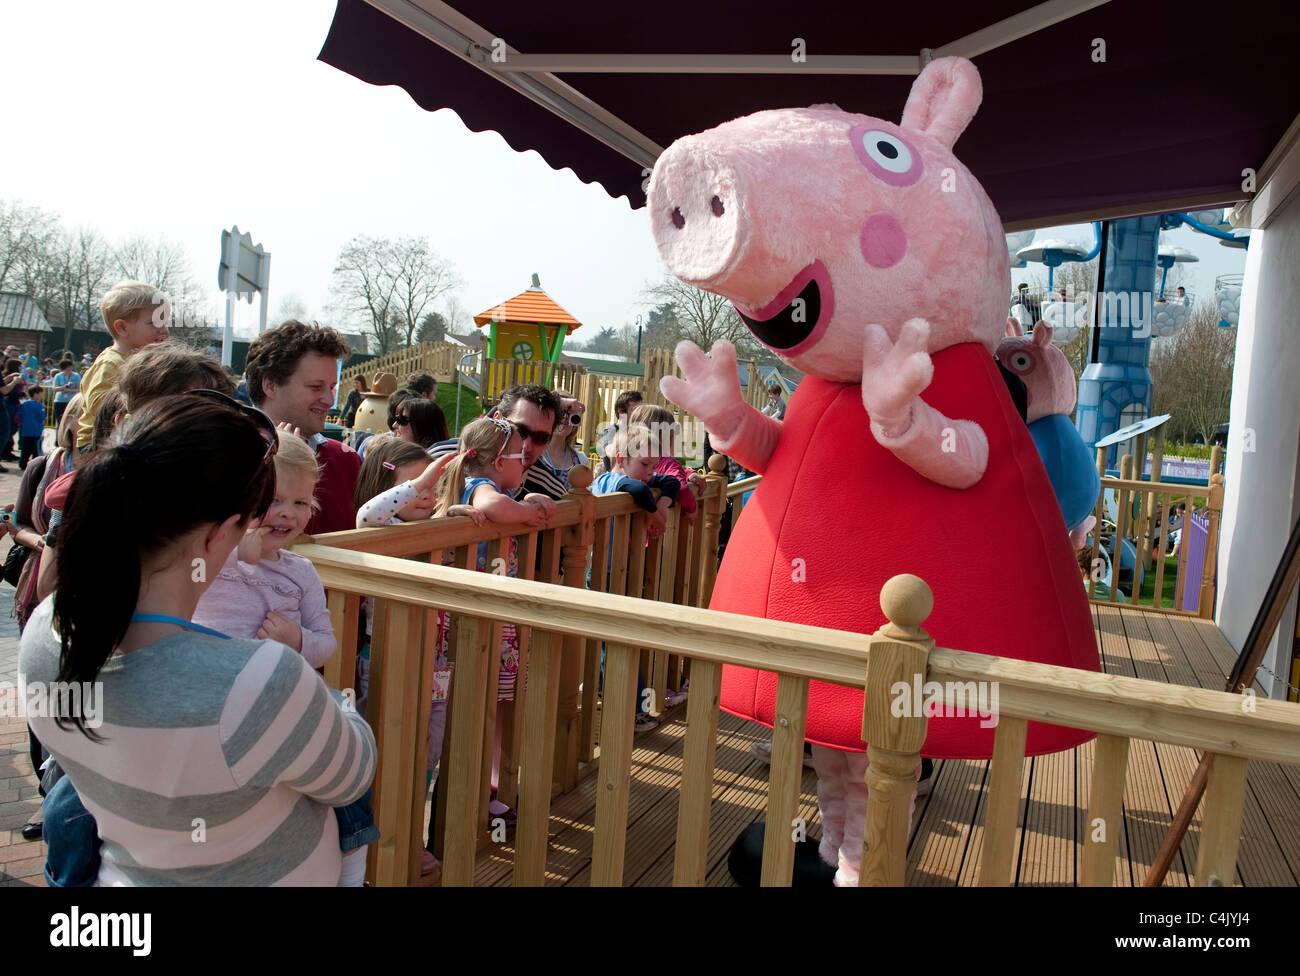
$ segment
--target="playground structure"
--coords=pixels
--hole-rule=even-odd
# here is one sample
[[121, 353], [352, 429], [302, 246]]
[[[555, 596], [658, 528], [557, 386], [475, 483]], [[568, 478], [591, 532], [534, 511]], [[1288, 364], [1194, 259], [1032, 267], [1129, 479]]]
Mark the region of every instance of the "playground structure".
[[[1183, 841], [1171, 884], [1295, 884], [1300, 868], [1283, 853], [1298, 842], [1293, 818], [1274, 822], [1275, 783], [1300, 784], [1296, 766], [1300, 713], [1287, 703], [1259, 701], [1255, 712], [1241, 709], [1239, 697], [1211, 690], [1231, 666], [1232, 652], [1208, 620], [1207, 598], [1196, 613], [1094, 602], [1107, 675], [1000, 659], [995, 648], [935, 649], [922, 628], [935, 595], [914, 577], [895, 578], [880, 596], [890, 623], [872, 637], [705, 611], [716, 572], [716, 545], [728, 498], [739, 499], [758, 479], [728, 485], [714, 460], [695, 523], [671, 510], [668, 534], [643, 546], [646, 516], [624, 495], [592, 497], [583, 478], [540, 530], [447, 519], [319, 536], [295, 549], [313, 561], [325, 584], [340, 651], [326, 666], [327, 682], [345, 688], [355, 664], [360, 596], [376, 596], [369, 716], [381, 750], [373, 801], [383, 837], [371, 853], [370, 878], [380, 884], [418, 884], [425, 812], [424, 742], [437, 608], [453, 612], [453, 679], [438, 801], [443, 884], [642, 883], [726, 883], [725, 850], [762, 807], [770, 824], [802, 816], [816, 829], [800, 762], [810, 678], [866, 688], [864, 731], [873, 748], [864, 883], [1113, 883], [1141, 875], [1172, 813], [1135, 797], [1180, 795], [1199, 750], [1217, 754], [1202, 821]], [[908, 835], [907, 808], [926, 719], [894, 716], [888, 692], [897, 682], [934, 681], [954, 708], [967, 682], [996, 681], [1001, 691], [996, 750], [989, 764], [947, 761], [935, 794], [950, 786], [955, 794], [918, 813], [915, 833]], [[723, 663], [761, 668], [781, 675], [769, 782], [750, 787], [742, 746], [764, 731], [719, 714], [716, 702]], [[519, 809], [517, 835], [505, 845], [493, 837], [487, 806], [498, 655], [494, 629], [502, 621], [521, 627], [521, 686], [505, 713], [499, 796]], [[638, 661], [659, 703], [689, 675], [687, 715], [656, 708], [671, 725], [657, 748], [632, 737]], [[1095, 730], [1099, 739], [1066, 754], [1023, 760], [1025, 723], [1036, 719]], [[491, 558], [511, 535], [518, 539], [522, 580], [469, 571], [477, 543], [487, 539]], [[789, 884], [795, 851], [791, 831], [767, 831], [763, 883]], [[1184, 486], [1104, 478], [1103, 489], [1122, 491], [1142, 512], [1190, 491]], [[1043, 814], [1069, 799], [1064, 829], [1016, 814], [1052, 797]], [[954, 861], [936, 842], [955, 833], [977, 848]], [[607, 585], [584, 586], [588, 560], [613, 566]], [[601, 641], [606, 644], [605, 700], [596, 701]], [[1099, 818], [1128, 829], [1098, 833], [1077, 827]], [[457, 569], [429, 556], [454, 548]]]
[[[1013, 268], [1041, 262], [1049, 269], [1049, 292], [1037, 301], [1042, 319], [1055, 327], [1054, 340], [1059, 346], [1070, 342], [1091, 318], [1097, 327], [1091, 361], [1080, 380], [1076, 424], [1089, 449], [1117, 429], [1145, 420], [1150, 411], [1151, 379], [1147, 366], [1151, 337], [1170, 337], [1186, 324], [1194, 300], [1191, 295], [1169, 298], [1165, 288], [1170, 267], [1200, 260], [1186, 248], [1160, 243], [1160, 232], [1185, 226], [1231, 247], [1246, 248], [1250, 233], [1228, 229], [1223, 209], [1131, 218], [1094, 224], [1095, 244], [1090, 251], [1070, 242], [1053, 239], [1037, 241], [1029, 231], [1006, 235]], [[1053, 272], [1065, 262], [1085, 262], [1104, 254], [1095, 294], [1064, 301], [1053, 292]], [[1241, 275], [1226, 275], [1215, 280], [1215, 301], [1222, 326], [1235, 325], [1240, 303]], [[1013, 305], [1010, 313], [1024, 325], [1032, 317], [1023, 305]], [[1115, 470], [1119, 455], [1113, 448], [1108, 456], [1107, 470]], [[1158, 286], [1154, 276], [1160, 270]]]
[[551, 386], [552, 368], [558, 363], [565, 338], [582, 325], [551, 298], [542, 287], [538, 275], [533, 273], [530, 287], [525, 291], [473, 317], [477, 328], [489, 328], [484, 349], [485, 362], [479, 395], [492, 399], [511, 384], [506, 370], [497, 364], [500, 360], [544, 364], [545, 368], [532, 381]]

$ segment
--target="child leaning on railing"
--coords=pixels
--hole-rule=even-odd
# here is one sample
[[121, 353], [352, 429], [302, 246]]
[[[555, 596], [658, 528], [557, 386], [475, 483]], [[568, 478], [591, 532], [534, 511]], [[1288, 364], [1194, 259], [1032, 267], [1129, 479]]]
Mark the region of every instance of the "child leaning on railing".
[[[512, 497], [521, 485], [526, 471], [524, 443], [519, 431], [507, 421], [497, 417], [482, 417], [468, 424], [461, 432], [457, 454], [441, 460], [449, 462], [437, 486], [437, 515], [454, 515], [468, 506], [477, 516], [498, 523], [537, 526], [543, 519], [543, 503], [550, 501], [546, 496], [531, 492], [518, 502]], [[501, 704], [514, 699], [520, 659], [519, 643], [515, 625], [506, 623], [501, 626], [501, 645], [492, 769], [492, 788], [498, 786], [502, 728]], [[475, 567], [480, 571], [501, 571], [510, 576], [517, 576], [518, 565], [516, 541], [511, 537], [504, 551], [504, 565], [487, 566], [487, 541], [478, 543]], [[508, 806], [493, 798], [489, 804], [489, 815], [512, 825], [515, 815]]]
[[[432, 517], [435, 507], [434, 487], [451, 456], [433, 462], [418, 444], [394, 438], [377, 439], [362, 464], [354, 497], [358, 505], [356, 524], [358, 528], [418, 521]], [[437, 614], [437, 628], [435, 676], [428, 732], [426, 792], [441, 755], [451, 673], [448, 661], [449, 614], [440, 610]], [[368, 696], [370, 643], [373, 627], [373, 600], [366, 596], [361, 601], [367, 639], [358, 653], [357, 674], [358, 708], [364, 712]], [[455, 505], [445, 514], [470, 516], [480, 525], [487, 519], [468, 506]], [[440, 867], [430, 848], [422, 859], [422, 874], [432, 874]]]
[[[630, 494], [638, 506], [651, 513], [648, 523], [646, 540], [630, 540], [629, 544], [648, 544], [649, 539], [662, 537], [666, 527], [666, 514], [681, 492], [680, 482], [671, 475], [654, 473], [658, 463], [662, 460], [650, 428], [640, 425], [630, 425], [616, 433], [610, 446], [611, 471], [598, 476], [592, 484], [592, 493], [597, 495], [624, 492]], [[644, 677], [638, 671], [637, 708], [634, 729], [638, 732], [653, 730], [659, 724], [643, 708]], [[607, 584], [602, 588], [608, 591], [608, 577], [612, 567], [613, 546], [610, 551], [605, 570]], [[639, 597], [640, 592], [626, 594]], [[602, 646], [602, 676], [604, 650]]]

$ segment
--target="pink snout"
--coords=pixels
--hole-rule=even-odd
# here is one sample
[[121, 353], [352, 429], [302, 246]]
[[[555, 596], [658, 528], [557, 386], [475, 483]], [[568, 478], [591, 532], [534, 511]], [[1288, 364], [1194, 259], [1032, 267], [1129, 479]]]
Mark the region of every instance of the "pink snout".
[[648, 206], [653, 235], [661, 257], [671, 272], [679, 278], [699, 287], [719, 286], [735, 263], [740, 247], [739, 194], [734, 171], [714, 155], [701, 140], [687, 138], [678, 141], [663, 154], [656, 164], [648, 191]]

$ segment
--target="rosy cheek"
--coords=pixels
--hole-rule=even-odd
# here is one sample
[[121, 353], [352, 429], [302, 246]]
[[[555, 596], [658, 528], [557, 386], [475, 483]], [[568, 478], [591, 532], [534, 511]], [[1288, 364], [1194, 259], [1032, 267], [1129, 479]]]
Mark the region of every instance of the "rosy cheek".
[[907, 246], [906, 233], [897, 219], [889, 214], [875, 214], [865, 222], [860, 233], [860, 245], [864, 257], [871, 266], [882, 269], [891, 267], [900, 261], [906, 252]]

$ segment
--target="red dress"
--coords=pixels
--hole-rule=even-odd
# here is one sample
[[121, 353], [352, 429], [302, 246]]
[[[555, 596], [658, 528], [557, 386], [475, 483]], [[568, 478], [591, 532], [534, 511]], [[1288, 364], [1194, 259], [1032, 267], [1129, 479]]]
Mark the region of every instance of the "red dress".
[[[989, 438], [988, 468], [976, 486], [953, 490], [923, 478], [873, 438], [859, 386], [806, 377], [789, 403], [778, 445], [727, 546], [710, 605], [711, 609], [870, 634], [886, 622], [878, 604], [881, 586], [894, 575], [911, 572], [925, 580], [934, 593], [934, 611], [923, 625], [939, 646], [1098, 671], [1099, 656], [1086, 595], [1058, 503], [1025, 424], [1016, 411], [989, 351], [971, 342], [933, 354], [934, 379], [921, 398], [948, 418], [974, 420]], [[862, 752], [863, 692], [814, 680], [809, 693], [807, 740], [820, 744]], [[734, 715], [773, 725], [777, 675], [729, 665], [722, 670], [721, 707]], [[935, 758], [990, 758], [995, 728], [982, 728], [979, 716], [930, 717], [923, 755]], [[1058, 751], [1088, 740], [1094, 733], [1030, 723], [1026, 756]]]

